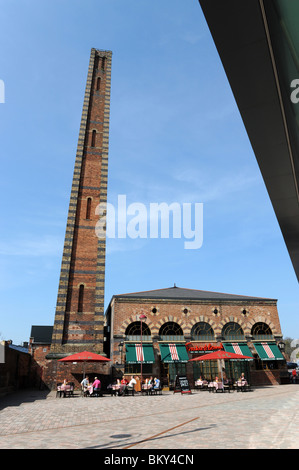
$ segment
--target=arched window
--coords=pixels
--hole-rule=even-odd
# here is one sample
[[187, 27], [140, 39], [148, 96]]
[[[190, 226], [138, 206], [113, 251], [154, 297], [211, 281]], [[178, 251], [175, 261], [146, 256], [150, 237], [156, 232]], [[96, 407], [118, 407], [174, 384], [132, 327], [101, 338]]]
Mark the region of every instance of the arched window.
[[93, 130], [92, 132], [91, 147], [95, 147], [96, 145], [96, 130]]
[[104, 71], [106, 64], [106, 57], [102, 57], [101, 66], [101, 67]]
[[[140, 341], [141, 339], [141, 323], [142, 322], [138, 321], [130, 324], [127, 328], [125, 333], [127, 342], [128, 341]], [[151, 332], [147, 324], [143, 322], [142, 323], [142, 339], [146, 341], [151, 339]]]
[[194, 325], [191, 331], [191, 339], [194, 340], [200, 341], [202, 340], [206, 341], [210, 341], [214, 340], [214, 332], [212, 326], [205, 322], [199, 322]]
[[184, 339], [183, 331], [182, 329], [177, 323], [173, 322], [168, 322], [161, 326], [161, 327], [159, 331], [160, 340], [171, 341], [183, 341]]
[[101, 77], [98, 77], [96, 81], [96, 91], [99, 91], [101, 87]]
[[244, 333], [241, 327], [238, 323], [232, 322], [230, 322], [225, 325], [224, 326], [222, 330], [222, 336], [224, 340], [240, 340], [244, 339]]
[[89, 197], [87, 198], [86, 213], [86, 219], [90, 219], [91, 211], [91, 203], [92, 199]]
[[251, 330], [251, 333], [253, 337], [253, 339], [272, 339], [273, 336], [270, 328], [267, 324], [262, 322], [257, 322], [259, 323], [254, 324]]
[[78, 304], [78, 312], [81, 313], [83, 312], [83, 308], [84, 292], [84, 286], [82, 283], [79, 287]]

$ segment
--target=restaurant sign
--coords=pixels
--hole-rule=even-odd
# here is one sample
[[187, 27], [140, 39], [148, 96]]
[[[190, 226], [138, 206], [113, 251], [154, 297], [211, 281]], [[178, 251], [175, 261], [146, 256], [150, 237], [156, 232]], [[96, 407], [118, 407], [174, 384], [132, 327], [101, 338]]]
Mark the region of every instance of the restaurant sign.
[[196, 345], [190, 342], [185, 344], [187, 351], [192, 354], [208, 352], [220, 350], [223, 350], [224, 348], [221, 342], [219, 345], [211, 344], [212, 343], [201, 345]]

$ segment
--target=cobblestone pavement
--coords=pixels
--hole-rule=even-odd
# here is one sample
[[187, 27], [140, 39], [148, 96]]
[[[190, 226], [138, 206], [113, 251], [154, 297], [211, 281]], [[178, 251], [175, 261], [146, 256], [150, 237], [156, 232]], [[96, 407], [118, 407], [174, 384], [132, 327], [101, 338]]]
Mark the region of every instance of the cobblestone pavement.
[[257, 388], [250, 392], [212, 393], [205, 391], [196, 391], [190, 395], [170, 392], [165, 392], [160, 396], [93, 397], [83, 398], [78, 395], [71, 398], [56, 398], [56, 392], [22, 391], [0, 398], [0, 449], [9, 449], [154, 449], [299, 449], [299, 385], [287, 385]]

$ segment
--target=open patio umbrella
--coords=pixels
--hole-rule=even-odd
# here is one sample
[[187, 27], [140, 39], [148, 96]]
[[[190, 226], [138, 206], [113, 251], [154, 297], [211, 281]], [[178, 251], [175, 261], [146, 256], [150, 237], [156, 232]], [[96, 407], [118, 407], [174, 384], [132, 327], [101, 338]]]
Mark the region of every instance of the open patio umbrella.
[[60, 362], [82, 362], [83, 364], [83, 379], [85, 376], [85, 363], [88, 362], [107, 362], [112, 360], [110, 359], [95, 353], [86, 351], [82, 351], [84, 352], [77, 353], [63, 358], [58, 360]]
[[214, 360], [222, 359], [233, 360], [253, 360], [253, 356], [247, 356], [221, 350], [219, 350], [214, 352], [197, 357], [189, 360], [189, 362], [193, 361]]
[[[253, 357], [249, 356], [242, 355], [226, 351], [220, 350], [214, 352], [197, 357], [189, 360], [189, 362], [195, 361], [216, 360], [253, 360]], [[223, 383], [223, 376], [222, 367], [221, 369], [221, 377]]]

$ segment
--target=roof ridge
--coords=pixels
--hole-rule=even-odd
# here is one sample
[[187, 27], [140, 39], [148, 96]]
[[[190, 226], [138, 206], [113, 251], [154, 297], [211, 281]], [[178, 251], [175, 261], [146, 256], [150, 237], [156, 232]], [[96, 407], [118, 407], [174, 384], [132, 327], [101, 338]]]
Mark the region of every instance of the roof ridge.
[[[172, 290], [181, 291], [189, 291], [194, 293], [198, 292], [199, 293], [209, 294], [217, 296], [223, 296], [235, 298], [252, 299], [252, 300], [256, 299], [265, 300], [277, 300], [277, 299], [262, 297], [252, 296], [241, 294], [234, 294], [222, 292], [204, 290], [198, 289], [194, 289], [182, 287], [177, 287], [174, 283], [174, 286], [166, 288], [157, 289], [153, 289], [144, 291], [132, 292], [120, 294], [117, 294], [113, 297], [131, 296], [144, 294], [144, 295], [148, 294], [155, 293], [162, 291], [168, 291]], [[214, 299], [217, 300], [217, 298]]]

